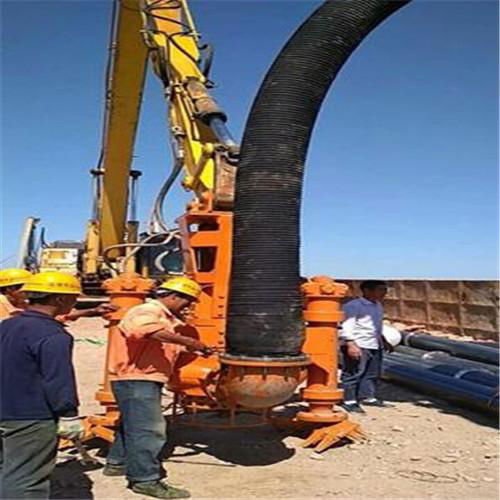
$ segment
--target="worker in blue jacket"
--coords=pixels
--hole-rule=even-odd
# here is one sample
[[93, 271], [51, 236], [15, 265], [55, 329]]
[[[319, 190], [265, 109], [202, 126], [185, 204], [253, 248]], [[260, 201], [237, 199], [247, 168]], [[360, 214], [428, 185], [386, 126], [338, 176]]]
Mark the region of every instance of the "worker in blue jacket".
[[0, 379], [0, 498], [49, 498], [49, 478], [55, 466], [58, 438], [77, 439], [83, 435], [83, 426], [78, 416], [78, 401], [75, 377], [72, 361], [73, 338], [54, 317], [67, 313], [72, 309], [81, 290], [79, 280], [71, 275], [58, 272], [44, 272], [35, 275], [24, 284], [22, 289], [29, 301], [28, 307], [21, 313], [0, 323], [0, 350], [1, 354]]

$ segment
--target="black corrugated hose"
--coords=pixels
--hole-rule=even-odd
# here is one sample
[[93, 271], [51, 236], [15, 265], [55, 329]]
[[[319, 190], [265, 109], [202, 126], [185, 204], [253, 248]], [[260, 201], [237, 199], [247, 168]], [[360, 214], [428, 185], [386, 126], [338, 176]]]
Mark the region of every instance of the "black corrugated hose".
[[232, 269], [228, 315], [227, 341], [229, 354], [249, 356], [292, 356], [299, 355], [303, 341], [302, 303], [300, 291], [299, 260], [300, 210], [304, 163], [313, 126], [325, 95], [340, 69], [355, 48], [375, 27], [409, 1], [359, 0], [328, 1], [320, 6], [299, 28], [284, 47], [267, 74], [250, 111], [244, 134], [236, 185]]

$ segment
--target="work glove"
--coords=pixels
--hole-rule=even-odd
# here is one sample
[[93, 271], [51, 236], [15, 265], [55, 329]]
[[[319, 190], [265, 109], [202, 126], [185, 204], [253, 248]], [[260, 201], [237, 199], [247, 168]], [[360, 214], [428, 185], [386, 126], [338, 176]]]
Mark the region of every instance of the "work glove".
[[58, 436], [62, 438], [71, 440], [80, 439], [83, 437], [85, 431], [81, 420], [78, 416], [76, 417], [62, 417], [59, 419], [57, 432]]

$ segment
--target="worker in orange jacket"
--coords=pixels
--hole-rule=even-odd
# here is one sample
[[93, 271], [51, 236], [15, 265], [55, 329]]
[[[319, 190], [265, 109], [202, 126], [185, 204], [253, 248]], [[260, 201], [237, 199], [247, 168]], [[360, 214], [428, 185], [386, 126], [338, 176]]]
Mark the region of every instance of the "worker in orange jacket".
[[[26, 270], [22, 269], [6, 269], [0, 271], [0, 321], [14, 316], [26, 309], [27, 303], [25, 293], [21, 289], [24, 284], [33, 274]], [[109, 304], [103, 304], [94, 308], [81, 310], [73, 309], [67, 314], [57, 316], [57, 320], [63, 322], [76, 320], [83, 317], [97, 317], [117, 309]]]
[[166, 441], [166, 423], [162, 413], [161, 398], [163, 384], [168, 382], [179, 352], [184, 348], [192, 352], [209, 353], [209, 349], [197, 339], [183, 335], [181, 329], [185, 313], [189, 310], [191, 304], [197, 300], [201, 292], [201, 286], [194, 281], [184, 277], [177, 277], [167, 281], [157, 289], [155, 299], [129, 309], [119, 325], [120, 334], [112, 336], [109, 347], [109, 374], [112, 391], [120, 409], [121, 422], [108, 456], [104, 474], [110, 476], [126, 475], [132, 490], [143, 495], [159, 498], [188, 498], [190, 493], [161, 481], [164, 472], [161, 465], [160, 453]]

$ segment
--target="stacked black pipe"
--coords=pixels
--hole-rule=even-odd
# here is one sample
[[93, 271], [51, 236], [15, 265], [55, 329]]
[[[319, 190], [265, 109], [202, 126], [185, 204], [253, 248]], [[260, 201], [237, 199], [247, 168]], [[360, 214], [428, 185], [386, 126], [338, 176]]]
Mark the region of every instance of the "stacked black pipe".
[[480, 370], [485, 370], [494, 374], [498, 379], [499, 371], [498, 363], [490, 364], [468, 359], [456, 357], [447, 352], [434, 350], [430, 351], [414, 348], [403, 345], [398, 345], [395, 350], [395, 353], [413, 357], [417, 360], [445, 363], [464, 369], [473, 368]]
[[420, 333], [405, 333], [403, 336], [403, 342], [405, 345], [420, 349], [431, 350], [441, 350], [459, 358], [474, 360], [480, 362], [487, 363], [498, 366], [500, 359], [498, 349], [492, 349], [491, 347], [436, 337]]
[[459, 405], [469, 407], [484, 413], [499, 414], [499, 387], [498, 372], [499, 350], [494, 345], [489, 346], [447, 339], [419, 333], [403, 333], [403, 345], [396, 347], [395, 352], [384, 357], [383, 377], [390, 381], [406, 385], [426, 394], [431, 394]]
[[473, 365], [468, 366], [467, 364], [460, 365], [448, 360], [439, 361], [426, 359], [418, 359], [413, 356], [408, 356], [397, 351], [389, 355], [391, 360], [399, 361], [399, 362], [429, 371], [431, 375], [434, 373], [451, 377], [457, 379], [490, 387], [496, 388], [499, 384], [498, 374], [494, 374], [488, 370], [478, 368]]
[[392, 356], [387, 356], [384, 360], [384, 368], [383, 377], [387, 380], [411, 387], [421, 393], [433, 395], [461, 406], [469, 407], [484, 413], [498, 415], [499, 409], [499, 398], [498, 387], [481, 384], [431, 371], [422, 366], [397, 359]]
[[335, 1], [329, 0], [318, 8], [293, 35], [275, 61], [265, 78], [251, 109], [244, 134], [236, 185], [232, 269], [227, 332], [228, 350], [230, 354], [252, 356], [294, 356], [300, 353], [303, 340], [302, 307], [299, 272], [300, 212], [304, 165], [311, 134], [317, 115], [325, 95], [340, 69], [353, 51], [374, 28], [409, 1], [365, 0]]

